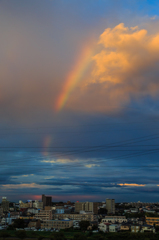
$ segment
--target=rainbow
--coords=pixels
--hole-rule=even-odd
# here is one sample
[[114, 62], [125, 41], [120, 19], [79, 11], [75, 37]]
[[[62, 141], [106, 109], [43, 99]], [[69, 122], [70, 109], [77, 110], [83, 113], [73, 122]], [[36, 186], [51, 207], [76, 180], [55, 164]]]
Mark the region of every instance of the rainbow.
[[49, 135], [48, 135], [44, 138], [43, 149], [43, 154], [44, 156], [48, 156], [49, 154], [48, 149], [50, 146], [52, 141], [52, 137]]
[[58, 111], [62, 110], [62, 109], [65, 105], [71, 93], [83, 75], [88, 66], [91, 61], [91, 59], [93, 52], [93, 48], [91, 43], [89, 46], [83, 48], [83, 50], [78, 59], [78, 60], [71, 71], [69, 73], [64, 84], [62, 91], [58, 97], [56, 102], [55, 105], [55, 110]]

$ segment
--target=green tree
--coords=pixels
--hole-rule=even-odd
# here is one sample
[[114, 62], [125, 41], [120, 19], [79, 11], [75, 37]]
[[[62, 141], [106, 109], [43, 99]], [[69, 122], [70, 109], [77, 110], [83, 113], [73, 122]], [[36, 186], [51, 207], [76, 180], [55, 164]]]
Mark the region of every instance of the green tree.
[[0, 237], [4, 239], [10, 236], [9, 233], [8, 233], [5, 231], [1, 231], [0, 233]]
[[89, 225], [90, 225], [89, 221], [81, 221], [79, 224], [80, 228], [82, 231], [86, 231]]
[[8, 230], [14, 230], [14, 226], [13, 225], [9, 225], [7, 229]]
[[23, 219], [16, 219], [14, 222], [13, 227], [16, 228], [24, 228], [25, 227], [25, 223]]
[[87, 237], [81, 233], [76, 233], [74, 236], [73, 240], [87, 240]]
[[63, 232], [56, 232], [52, 234], [51, 237], [52, 240], [66, 240], [65, 236]]
[[38, 239], [38, 240], [42, 240], [43, 238], [43, 236], [39, 236]]
[[16, 236], [17, 237], [22, 239], [26, 238], [27, 235], [25, 230], [18, 230], [18, 232], [17, 230], [15, 234]]

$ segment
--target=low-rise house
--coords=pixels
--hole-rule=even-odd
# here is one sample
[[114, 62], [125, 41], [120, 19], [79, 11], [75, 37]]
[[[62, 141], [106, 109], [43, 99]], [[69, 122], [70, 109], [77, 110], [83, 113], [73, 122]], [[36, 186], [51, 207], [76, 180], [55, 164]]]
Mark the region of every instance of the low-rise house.
[[131, 232], [135, 232], [134, 233], [140, 232], [141, 227], [140, 226], [139, 224], [133, 224], [135, 225], [131, 225]]
[[141, 232], [151, 232], [155, 233], [155, 228], [151, 225], [146, 224], [142, 226]]
[[134, 224], [138, 224], [138, 222], [139, 218], [129, 218], [126, 220], [130, 223]]
[[87, 230], [93, 230], [94, 228], [94, 230], [98, 228], [98, 221], [90, 221], [90, 225], [88, 226]]
[[99, 231], [106, 232], [110, 231], [109, 230], [109, 227], [110, 223], [103, 223], [103, 222], [99, 224], [98, 227]]
[[130, 208], [131, 213], [138, 213], [138, 208]]
[[109, 225], [109, 232], [118, 232], [120, 229], [120, 224], [113, 224]]
[[58, 230], [72, 227], [73, 225], [73, 221], [71, 220], [46, 220], [42, 222], [41, 223], [41, 229], [58, 229]]
[[157, 212], [153, 209], [149, 209], [143, 208], [143, 211], [149, 213], [155, 213]]
[[122, 223], [120, 227], [120, 231], [129, 231], [130, 229], [130, 224], [126, 223]]

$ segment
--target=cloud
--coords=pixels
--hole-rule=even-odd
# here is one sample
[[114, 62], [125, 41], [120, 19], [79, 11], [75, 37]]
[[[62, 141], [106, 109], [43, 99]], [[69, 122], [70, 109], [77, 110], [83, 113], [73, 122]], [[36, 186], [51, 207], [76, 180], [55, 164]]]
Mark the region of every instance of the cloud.
[[[22, 183], [20, 184], [9, 184], [1, 185], [3, 189], [4, 188], [5, 190], [10, 189], [19, 189], [17, 190], [22, 189], [32, 188], [39, 189], [48, 188], [48, 187], [47, 185], [43, 185], [34, 183]], [[56, 188], [53, 189], [58, 190], [59, 188], [58, 189]]]
[[63, 164], [78, 162], [78, 160], [74, 159], [76, 160], [66, 159], [58, 159], [56, 160], [42, 160], [41, 162], [47, 163], [51, 163], [51, 164], [55, 163], [58, 164], [56, 163]]
[[25, 177], [34, 176], [34, 174], [29, 174], [25, 175], [26, 174], [22, 175], [16, 176], [11, 176], [11, 178], [16, 178]]
[[157, 15], [155, 15], [149, 19], [154, 20], [157, 18]]
[[101, 165], [95, 164], [89, 164], [85, 165], [85, 167], [90, 168], [95, 167], [99, 167]]
[[42, 186], [38, 184], [34, 183], [28, 183], [30, 184], [24, 183], [22, 184], [8, 184], [2, 185], [3, 188], [8, 189], [13, 189], [28, 188], [42, 188]]
[[49, 180], [55, 178], [54, 176], [52, 176], [48, 177], [44, 178], [44, 179]]
[[[100, 35], [98, 44], [100, 49], [97, 54], [94, 55], [93, 59], [94, 65], [92, 65], [92, 74], [84, 79], [79, 87], [72, 96], [67, 106], [69, 108], [74, 108], [87, 111], [114, 111], [128, 105], [133, 101], [138, 102], [147, 97], [153, 98], [158, 96], [159, 82], [158, 83], [159, 65], [159, 31], [152, 35], [145, 29], [141, 29], [137, 26], [128, 28], [122, 23], [121, 23], [113, 28], [108, 28]], [[151, 25], [153, 29], [153, 21]]]
[[126, 183], [119, 183], [121, 184], [116, 184], [122, 186], [135, 187], [143, 187], [147, 185], [143, 184], [139, 184], [131, 183], [132, 184]]

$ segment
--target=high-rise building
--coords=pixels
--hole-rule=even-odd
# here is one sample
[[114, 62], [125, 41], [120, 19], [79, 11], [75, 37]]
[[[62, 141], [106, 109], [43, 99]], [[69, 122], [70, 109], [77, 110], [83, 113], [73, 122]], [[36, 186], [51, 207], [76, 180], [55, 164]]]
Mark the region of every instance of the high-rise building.
[[2, 197], [2, 201], [1, 206], [2, 207], [4, 212], [7, 211], [9, 211], [9, 200], [8, 202], [7, 197]]
[[43, 206], [45, 209], [45, 206], [52, 206], [52, 197], [50, 196], [45, 196], [43, 193], [42, 198]]
[[106, 208], [108, 212], [106, 213], [111, 214], [115, 214], [115, 199], [108, 199], [107, 197], [106, 202]]
[[75, 212], [85, 211], [86, 212], [91, 212], [95, 214], [98, 214], [98, 203], [94, 202], [76, 202], [75, 205]]

